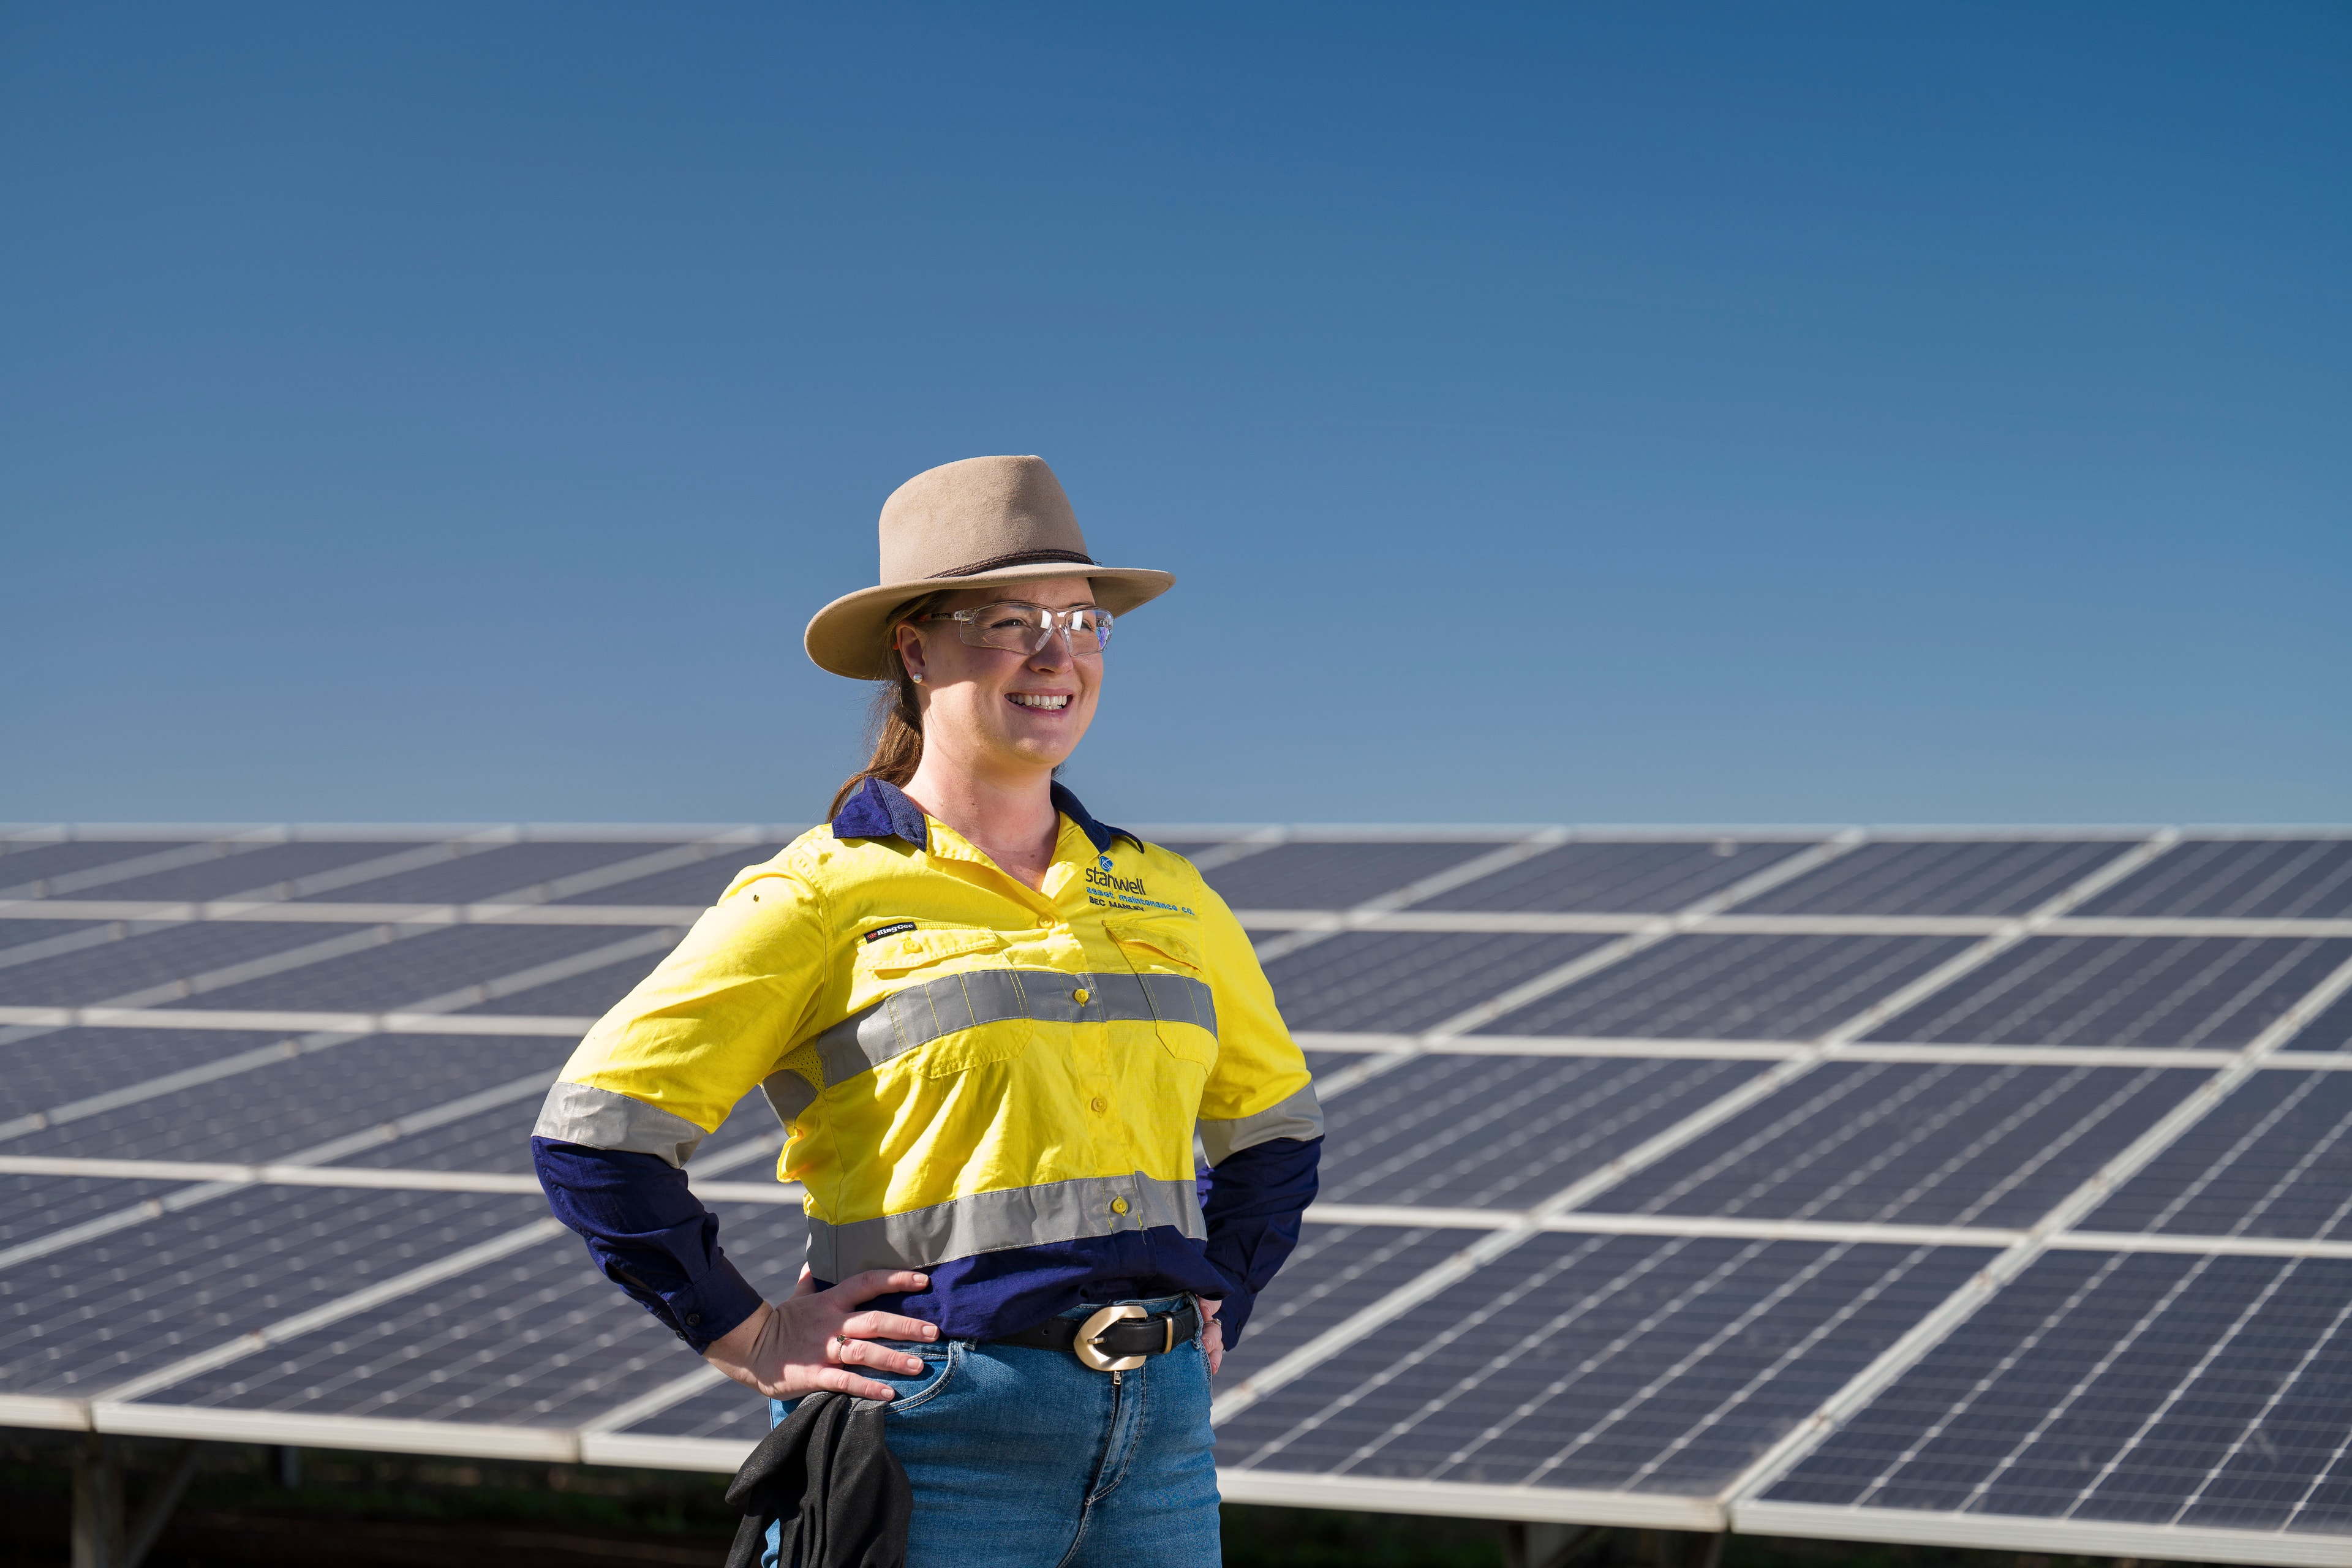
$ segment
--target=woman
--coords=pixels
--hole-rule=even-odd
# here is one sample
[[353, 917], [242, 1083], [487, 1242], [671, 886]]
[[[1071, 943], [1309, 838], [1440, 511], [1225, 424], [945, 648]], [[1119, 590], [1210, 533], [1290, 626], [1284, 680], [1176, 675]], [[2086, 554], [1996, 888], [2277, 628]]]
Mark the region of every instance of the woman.
[[[922, 473], [892, 494], [880, 515], [881, 584], [832, 603], [807, 627], [809, 655], [830, 672], [890, 683], [874, 760], [835, 796], [830, 822], [738, 879], [674, 952], [587, 1036], [549, 1096], [533, 1142], [542, 1184], [606, 1274], [727, 1374], [771, 1397], [779, 1422], [798, 1395], [825, 1389], [887, 1402], [886, 1439], [914, 1490], [909, 1566], [1195, 1568], [1219, 1561], [1208, 1380], [1293, 1244], [1314, 1184], [1322, 1123], [1307, 1072], [1240, 926], [1187, 860], [1098, 821], [1052, 777], [1095, 715], [1113, 618], [1166, 591], [1167, 573], [1097, 567], [1053, 472], [1034, 457], [971, 458]], [[771, 1305], [725, 1256], [682, 1171], [696, 1144], [756, 1085], [790, 1130], [779, 1175], [805, 1185], [810, 1256], [791, 1295]], [[1196, 1184], [1194, 1139], [1213, 1167]]]

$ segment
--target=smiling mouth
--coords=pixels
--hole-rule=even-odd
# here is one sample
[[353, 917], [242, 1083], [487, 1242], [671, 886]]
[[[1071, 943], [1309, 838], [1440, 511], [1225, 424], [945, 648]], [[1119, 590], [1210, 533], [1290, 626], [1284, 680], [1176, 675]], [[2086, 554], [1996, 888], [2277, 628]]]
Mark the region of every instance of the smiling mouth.
[[1060, 712], [1066, 710], [1071, 700], [1069, 694], [1039, 694], [1013, 693], [1008, 695], [1013, 703], [1034, 710]]

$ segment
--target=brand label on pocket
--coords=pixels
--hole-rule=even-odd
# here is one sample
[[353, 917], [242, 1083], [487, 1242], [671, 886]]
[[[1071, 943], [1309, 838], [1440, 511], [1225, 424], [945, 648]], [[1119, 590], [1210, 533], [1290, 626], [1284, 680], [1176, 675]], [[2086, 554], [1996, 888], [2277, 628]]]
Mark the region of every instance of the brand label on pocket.
[[878, 928], [865, 934], [862, 941], [870, 943], [887, 938], [914, 931], [918, 929], [917, 923], [911, 921], [906, 921]]

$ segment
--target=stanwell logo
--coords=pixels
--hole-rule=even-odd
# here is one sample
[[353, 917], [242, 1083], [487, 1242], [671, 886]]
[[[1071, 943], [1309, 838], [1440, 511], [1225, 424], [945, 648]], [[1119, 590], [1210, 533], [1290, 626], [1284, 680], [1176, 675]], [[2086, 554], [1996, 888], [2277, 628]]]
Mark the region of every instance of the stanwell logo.
[[1148, 897], [1145, 885], [1140, 878], [1124, 879], [1114, 875], [1108, 868], [1108, 857], [1104, 857], [1096, 867], [1087, 871], [1087, 880], [1091, 887], [1135, 898]]

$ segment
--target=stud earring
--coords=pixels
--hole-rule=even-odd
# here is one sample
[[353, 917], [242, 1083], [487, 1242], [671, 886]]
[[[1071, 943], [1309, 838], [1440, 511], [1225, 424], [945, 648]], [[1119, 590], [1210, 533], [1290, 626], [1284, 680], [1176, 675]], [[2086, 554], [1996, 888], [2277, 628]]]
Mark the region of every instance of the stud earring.
[[909, 672], [912, 682], [919, 684], [923, 683], [924, 678], [920, 673]]

